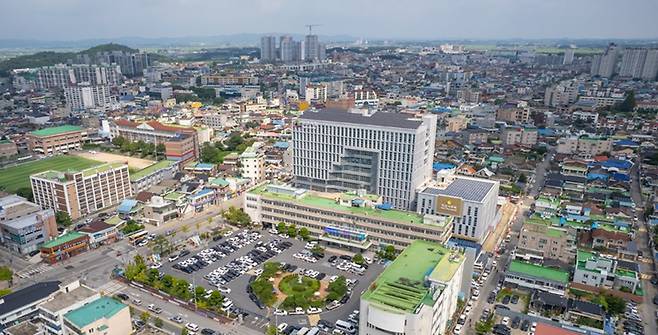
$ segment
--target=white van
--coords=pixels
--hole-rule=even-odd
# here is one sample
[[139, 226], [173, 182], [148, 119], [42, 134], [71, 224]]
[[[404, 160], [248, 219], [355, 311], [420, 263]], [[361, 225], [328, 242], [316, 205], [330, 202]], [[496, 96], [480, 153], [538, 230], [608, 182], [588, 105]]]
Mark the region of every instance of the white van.
[[356, 328], [355, 328], [353, 323], [341, 320], [337, 320], [335, 324], [335, 328], [340, 330], [348, 334], [355, 334], [356, 332]]

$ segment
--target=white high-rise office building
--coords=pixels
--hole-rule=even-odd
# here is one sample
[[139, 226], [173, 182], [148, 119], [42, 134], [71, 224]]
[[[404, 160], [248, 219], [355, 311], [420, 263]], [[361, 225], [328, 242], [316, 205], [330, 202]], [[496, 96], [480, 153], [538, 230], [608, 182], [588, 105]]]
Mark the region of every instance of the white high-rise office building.
[[619, 50], [616, 44], [611, 43], [607, 48], [603, 55], [598, 55], [594, 56], [592, 63], [591, 70], [591, 75], [595, 76], [599, 76], [605, 78], [609, 78], [616, 73], [616, 67]]
[[341, 192], [353, 190], [361, 190], [382, 196], [384, 202], [401, 209], [415, 209], [415, 190], [431, 178], [436, 130], [436, 115], [423, 115], [421, 119], [405, 114], [360, 110], [345, 111], [334, 109], [327, 109], [318, 111], [307, 111], [300, 118], [293, 130], [293, 167], [296, 187], [327, 192]]
[[620, 71], [619, 73], [620, 77], [631, 78], [641, 78], [643, 70], [647, 54], [647, 49], [641, 48], [627, 48], [623, 50]]
[[260, 60], [267, 62], [276, 61], [277, 57], [276, 48], [276, 36], [262, 36], [261, 39], [261, 48], [260, 46], [261, 55]]

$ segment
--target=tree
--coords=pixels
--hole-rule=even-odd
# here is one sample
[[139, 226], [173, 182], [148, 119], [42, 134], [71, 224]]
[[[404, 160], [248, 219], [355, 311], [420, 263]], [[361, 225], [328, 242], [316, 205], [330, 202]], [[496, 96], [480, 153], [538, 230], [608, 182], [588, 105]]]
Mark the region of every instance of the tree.
[[602, 297], [605, 301], [607, 308], [607, 312], [613, 315], [623, 314], [626, 308], [626, 301], [620, 297], [614, 296], [610, 294], [606, 294]]
[[163, 235], [157, 235], [153, 240], [151, 243], [151, 249], [154, 254], [162, 255], [166, 255], [170, 253], [173, 247], [172, 246], [170, 241]]
[[217, 291], [213, 291], [209, 297], [207, 301], [209, 306], [213, 307], [217, 307], [221, 305], [223, 302], [224, 298], [221, 294], [221, 293]]
[[160, 154], [162, 154], [164, 153], [166, 149], [164, 143], [158, 143], [156, 146], [156, 152]]
[[189, 227], [186, 225], [185, 225], [181, 227], [181, 231], [184, 233], [185, 233], [189, 232]]
[[352, 259], [353, 262], [359, 265], [363, 265], [365, 262], [365, 260], [361, 253], [357, 253], [359, 254], [355, 254]]
[[194, 292], [196, 301], [205, 300], [206, 291], [204, 287], [200, 286], [196, 286]]
[[186, 280], [182, 279], [177, 279], [175, 282], [173, 289], [173, 295], [181, 299], [185, 300], [189, 300], [190, 297], [189, 284]]
[[284, 222], [279, 222], [276, 227], [277, 230], [279, 234], [285, 233], [286, 231], [286, 226]]
[[228, 210], [224, 211], [222, 215], [226, 221], [230, 224], [238, 226], [246, 226], [251, 224], [251, 219], [248, 214], [245, 213], [241, 208], [237, 208], [232, 205]]
[[187, 329], [186, 328], [182, 328], [181, 333], [181, 335], [189, 335], [189, 333]]
[[522, 183], [526, 183], [527, 182], [527, 178], [525, 174], [522, 173], [519, 175], [518, 182]]
[[617, 111], [625, 113], [629, 113], [633, 111], [636, 106], [635, 94], [634, 91], [628, 91], [625, 98], [621, 103], [619, 103], [614, 106]]
[[140, 320], [144, 322], [144, 323], [148, 323], [149, 320], [151, 316], [149, 312], [147, 311], [143, 311], [140, 315]]
[[159, 272], [157, 269], [149, 269], [147, 276], [148, 283], [152, 285], [158, 281], [160, 273]]
[[66, 227], [70, 226], [72, 223], [72, 221], [68, 213], [66, 212], [61, 211], [57, 211], [56, 214], [56, 223], [61, 226]]
[[396, 252], [395, 248], [391, 245], [387, 245], [384, 251], [384, 258], [388, 259], [389, 260], [394, 260], [396, 256]]
[[126, 141], [125, 137], [119, 136], [112, 139], [112, 144], [118, 147], [122, 147], [122, 146]]
[[163, 322], [161, 318], [157, 317], [155, 318], [153, 324], [154, 322], [155, 327], [160, 328], [164, 327], [163, 326]]
[[324, 248], [323, 248], [318, 244], [316, 244], [311, 250], [312, 253], [315, 254], [320, 255], [324, 255]]
[[291, 238], [295, 238], [297, 234], [297, 229], [295, 225], [293, 224], [291, 224], [287, 229], [287, 233]]
[[269, 335], [277, 335], [278, 333], [278, 331], [276, 327], [272, 325], [270, 325], [267, 327], [266, 334]]
[[170, 292], [173, 287], [174, 281], [173, 277], [171, 275], [167, 274], [165, 275], [164, 275], [160, 282], [162, 286], [162, 287], [166, 292]]
[[299, 230], [299, 234], [302, 239], [307, 240], [310, 238], [310, 234], [309, 230], [305, 227], [303, 227]]
[[0, 281], [9, 281], [11, 280], [13, 276], [13, 272], [12, 271], [9, 267], [5, 266], [0, 266]]
[[32, 201], [34, 200], [33, 193], [31, 187], [21, 187], [16, 190], [16, 194], [19, 196], [26, 198], [28, 201]]

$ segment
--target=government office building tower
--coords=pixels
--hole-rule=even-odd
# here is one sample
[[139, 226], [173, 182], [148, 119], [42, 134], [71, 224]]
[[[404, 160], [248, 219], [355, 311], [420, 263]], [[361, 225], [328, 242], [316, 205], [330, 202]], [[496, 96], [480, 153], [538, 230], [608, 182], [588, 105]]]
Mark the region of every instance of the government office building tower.
[[293, 129], [293, 160], [294, 182], [296, 187], [325, 192], [342, 192], [356, 190], [361, 190], [382, 196], [383, 202], [399, 209], [414, 210], [416, 206], [415, 197], [416, 191], [422, 184], [431, 179], [437, 118], [433, 115], [424, 115], [418, 118], [410, 115], [362, 110], [345, 111], [336, 109], [327, 109], [315, 111], [307, 111], [302, 115]]

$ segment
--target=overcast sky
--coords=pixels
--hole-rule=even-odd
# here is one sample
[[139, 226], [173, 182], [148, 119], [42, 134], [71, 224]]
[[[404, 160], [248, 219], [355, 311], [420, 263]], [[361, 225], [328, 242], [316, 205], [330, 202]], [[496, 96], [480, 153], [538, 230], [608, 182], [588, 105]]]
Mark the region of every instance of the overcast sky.
[[174, 37], [276, 32], [305, 33], [304, 23], [323, 24], [315, 30], [322, 35], [342, 34], [370, 38], [448, 39], [457, 38], [489, 39], [502, 38], [658, 38], [658, 0], [229, 0], [0, 0], [0, 39], [74, 40], [92, 38], [143, 37]]

